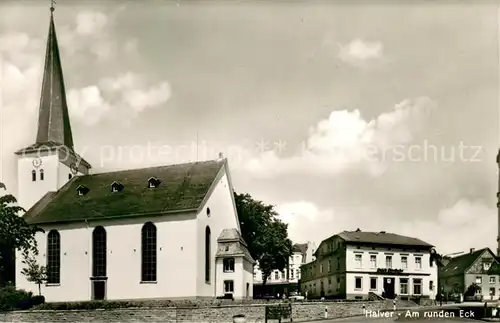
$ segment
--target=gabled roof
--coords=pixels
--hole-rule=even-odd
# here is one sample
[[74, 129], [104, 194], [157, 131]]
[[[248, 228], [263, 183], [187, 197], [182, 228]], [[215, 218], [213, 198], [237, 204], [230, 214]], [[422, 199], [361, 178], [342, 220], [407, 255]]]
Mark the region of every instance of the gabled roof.
[[[28, 223], [36, 224], [79, 221], [152, 215], [156, 215], [198, 210], [212, 186], [225, 166], [226, 160], [217, 160], [146, 168], [104, 173], [74, 177], [57, 192], [49, 192], [25, 214], [25, 218]], [[154, 189], [148, 188], [148, 180], [151, 176], [162, 180], [163, 184]], [[122, 191], [113, 193], [109, 185], [115, 181], [125, 186]], [[81, 184], [90, 190], [84, 195], [78, 195], [77, 189]]]
[[490, 252], [495, 260], [494, 253], [488, 248], [484, 248], [475, 251], [451, 258], [447, 265], [439, 269], [439, 273], [440, 277], [446, 277], [464, 274], [467, 269], [486, 251]]
[[413, 247], [432, 248], [432, 245], [421, 240], [416, 238], [390, 233], [384, 231], [380, 232], [366, 232], [358, 230], [356, 231], [344, 231], [338, 234], [338, 236], [347, 242], [356, 243], [378, 244], [381, 245], [392, 245]]

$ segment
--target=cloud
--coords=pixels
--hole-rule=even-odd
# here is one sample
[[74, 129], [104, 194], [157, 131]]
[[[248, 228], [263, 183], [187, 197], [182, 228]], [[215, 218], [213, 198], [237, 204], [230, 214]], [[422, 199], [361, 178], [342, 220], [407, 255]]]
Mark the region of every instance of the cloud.
[[68, 92], [68, 102], [71, 117], [78, 122], [79, 121], [87, 125], [93, 125], [106, 118], [112, 118], [116, 120], [117, 114], [127, 125], [140, 113], [148, 108], [157, 107], [169, 100], [171, 93], [170, 85], [166, 82], [161, 82], [157, 84], [148, 84], [145, 77], [140, 75], [129, 72], [112, 78], [105, 78], [100, 80], [97, 85], [93, 85], [80, 89], [73, 89]]
[[339, 206], [323, 209], [311, 202], [306, 201], [286, 202], [278, 205], [276, 209], [283, 221], [289, 224], [289, 235], [294, 242], [302, 242], [312, 239], [311, 232], [314, 232], [314, 241], [318, 244], [325, 239], [344, 230], [352, 231], [358, 228], [364, 231], [384, 231], [418, 238], [434, 245], [441, 253], [448, 254], [476, 248], [490, 247], [495, 252], [496, 222], [496, 209], [488, 206], [479, 200], [459, 199], [450, 206], [441, 210], [431, 220], [423, 220], [419, 218], [409, 219], [395, 214], [389, 209], [381, 210], [367, 209], [363, 207], [349, 208]]
[[100, 12], [90, 11], [84, 11], [77, 14], [76, 21], [76, 31], [78, 34], [85, 35], [94, 34], [98, 33], [105, 27], [108, 22], [108, 17], [104, 14]]
[[422, 131], [431, 112], [438, 105], [428, 97], [421, 97], [413, 100], [408, 99], [396, 104], [392, 111], [380, 115], [376, 118], [368, 121], [363, 119], [359, 110], [341, 110], [333, 111], [328, 118], [320, 121], [310, 129], [308, 137], [295, 154], [290, 157], [283, 157], [275, 150], [265, 151], [260, 155], [250, 159], [246, 165], [246, 170], [258, 176], [265, 177], [279, 176], [285, 173], [330, 174], [337, 174], [353, 169], [362, 170], [374, 175], [379, 175], [386, 170], [396, 148], [400, 150], [412, 142], [417, 134]]
[[74, 59], [97, 63], [105, 63], [111, 59], [116, 58], [117, 55], [122, 55], [122, 50], [129, 55], [136, 53], [137, 47], [137, 39], [132, 39], [124, 40], [123, 44], [117, 40], [114, 27], [114, 18], [116, 13], [106, 14], [102, 12], [89, 10], [87, 10], [76, 13], [74, 23], [67, 25], [56, 25], [57, 32], [60, 46], [64, 52], [65, 56]]
[[341, 60], [347, 63], [354, 65], [359, 65], [367, 63], [367, 62], [377, 60], [383, 57], [383, 44], [380, 42], [369, 42], [358, 39], [356, 39], [345, 45], [339, 44], [340, 49], [338, 55]]

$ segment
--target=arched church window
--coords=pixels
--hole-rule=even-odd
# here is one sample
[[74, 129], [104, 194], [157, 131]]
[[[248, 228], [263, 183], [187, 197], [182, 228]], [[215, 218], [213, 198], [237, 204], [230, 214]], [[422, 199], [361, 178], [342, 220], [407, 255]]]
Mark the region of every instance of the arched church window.
[[106, 230], [101, 226], [99, 226], [94, 229], [93, 234], [92, 254], [93, 264], [93, 277], [106, 277], [107, 257], [106, 258], [107, 252], [107, 243]]
[[141, 280], [144, 282], [152, 282], [157, 280], [157, 229], [155, 225], [151, 222], [147, 222], [142, 229], [142, 271]]
[[210, 282], [211, 272], [211, 244], [211, 232], [209, 226], [207, 226], [205, 232], [205, 280], [208, 284]]
[[40, 171], [40, 180], [43, 181], [44, 179], [44, 171], [42, 168]]
[[52, 284], [60, 284], [60, 233], [56, 230], [51, 230], [48, 235], [47, 240], [48, 238], [47, 245], [47, 283]]
[[32, 181], [36, 181], [36, 172], [34, 169], [32, 172]]

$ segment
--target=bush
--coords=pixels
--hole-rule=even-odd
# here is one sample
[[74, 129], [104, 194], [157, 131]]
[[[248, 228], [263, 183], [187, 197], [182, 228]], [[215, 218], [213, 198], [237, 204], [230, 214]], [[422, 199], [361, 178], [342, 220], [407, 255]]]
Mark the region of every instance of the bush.
[[25, 310], [37, 305], [45, 303], [45, 298], [42, 296], [35, 296], [30, 292], [22, 290], [16, 290], [14, 286], [10, 285], [2, 288], [0, 288], [0, 311]]

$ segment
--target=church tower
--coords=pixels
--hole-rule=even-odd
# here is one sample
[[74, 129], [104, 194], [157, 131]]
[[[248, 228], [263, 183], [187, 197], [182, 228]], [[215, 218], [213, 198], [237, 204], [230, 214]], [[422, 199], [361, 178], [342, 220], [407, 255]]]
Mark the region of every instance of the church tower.
[[50, 8], [50, 23], [47, 41], [39, 110], [37, 135], [35, 143], [16, 152], [18, 159], [18, 202], [20, 206], [28, 210], [44, 196], [49, 192], [55, 192], [70, 180], [74, 175], [88, 175], [91, 165], [77, 154], [74, 149], [73, 140], [67, 103], [61, 62], [54, 21], [54, 9], [53, 4]]

